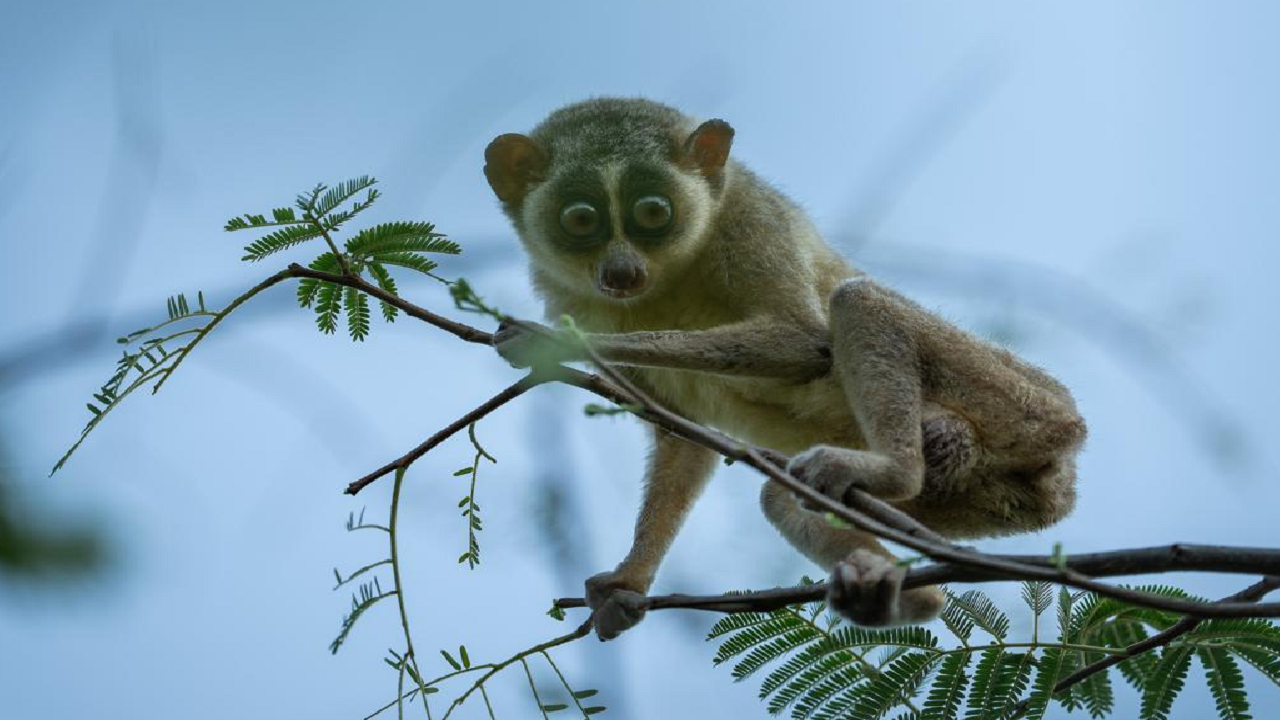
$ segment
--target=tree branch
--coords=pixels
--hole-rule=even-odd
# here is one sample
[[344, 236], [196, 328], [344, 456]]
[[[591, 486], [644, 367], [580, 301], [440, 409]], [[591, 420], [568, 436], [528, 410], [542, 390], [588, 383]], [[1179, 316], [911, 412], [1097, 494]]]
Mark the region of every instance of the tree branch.
[[[1264, 574], [1280, 576], [1280, 550], [1181, 544], [1111, 551], [1071, 556], [1066, 563], [1073, 572], [1098, 577], [1189, 571], [1242, 574]], [[785, 606], [823, 600], [826, 592], [825, 582], [810, 585], [750, 592], [705, 596], [674, 594], [647, 598], [645, 608], [650, 609], [692, 609], [731, 613], [775, 610]], [[904, 588], [950, 583], [979, 583], [1028, 579], [1020, 575], [995, 573], [979, 570], [964, 564], [940, 563], [909, 571], [903, 583]], [[1024, 555], [988, 555], [1009, 562], [1055, 568], [1053, 559], [1046, 556]], [[584, 598], [562, 598], [554, 602], [564, 609], [586, 607]], [[1256, 604], [1238, 602], [1248, 607], [1257, 608]], [[1221, 608], [1223, 600], [1212, 604]], [[1233, 596], [1223, 601], [1236, 601]]]
[[[687, 439], [714, 450], [728, 458], [745, 462], [790, 490], [799, 497], [859, 529], [913, 549], [940, 563], [959, 565], [988, 580], [994, 573], [1002, 579], [1045, 580], [1093, 592], [1122, 601], [1175, 613], [1203, 617], [1280, 617], [1280, 603], [1208, 603], [1171, 598], [1097, 582], [1064, 564], [1060, 566], [1051, 559], [1038, 558], [1033, 562], [986, 554], [951, 544], [898, 509], [862, 491], [849, 492], [852, 505], [873, 509], [870, 514], [839, 503], [815, 491], [783, 470], [783, 456], [771, 451], [744, 445], [719, 432], [690, 421], [653, 402], [643, 394], [622, 392], [626, 402], [640, 406], [642, 417]], [[578, 373], [566, 375], [560, 381], [596, 392], [605, 381], [598, 377]], [[593, 358], [603, 374], [625, 388], [633, 386], [613, 368], [592, 353]], [[1270, 572], [1249, 568], [1254, 573]]]
[[356, 275], [340, 275], [313, 270], [294, 263], [289, 265], [285, 272], [287, 277], [302, 278], [310, 278], [353, 288], [396, 307], [408, 315], [452, 334], [467, 342], [488, 345], [492, 344], [492, 334], [468, 325], [451, 320], [416, 305], [388, 292]]
[[[722, 433], [684, 418], [650, 399], [622, 375], [588, 348], [603, 377], [562, 366], [541, 368], [433, 436], [405, 456], [351, 484], [347, 492], [356, 492], [380, 476], [413, 462], [444, 439], [537, 384], [554, 381], [584, 389], [620, 405], [637, 406], [636, 416], [680, 437], [713, 450], [730, 460], [744, 462], [795, 494], [800, 499], [858, 529], [919, 552], [938, 564], [911, 572], [909, 581], [924, 585], [942, 581], [1045, 580], [1134, 604], [1195, 617], [1280, 617], [1280, 603], [1254, 603], [1234, 601], [1210, 603], [1171, 598], [1101, 583], [1082, 573], [1117, 575], [1141, 572], [1143, 567], [1174, 569], [1178, 563], [1193, 564], [1208, 557], [1221, 565], [1199, 569], [1264, 574], [1274, 573], [1277, 550], [1173, 545], [1163, 560], [1149, 556], [1152, 549], [1103, 553], [1108, 562], [1088, 570], [1080, 561], [1062, 562], [1044, 557], [990, 555], [952, 544], [890, 504], [857, 490], [848, 493], [848, 506], [817, 492], [785, 471], [786, 457], [771, 450], [746, 445]], [[434, 314], [359, 278], [314, 271], [293, 263], [286, 272], [293, 277], [309, 277], [357, 289], [470, 343], [492, 344], [493, 334]], [[706, 601], [706, 606], [726, 605], [723, 598]], [[773, 602], [775, 594], [789, 591], [766, 591], [762, 594]], [[735, 596], [734, 604], [740, 603], [743, 596]]]
[[368, 485], [380, 478], [398, 470], [407, 468], [418, 459], [453, 435], [524, 393], [529, 389], [545, 382], [532, 373], [502, 391], [449, 425], [431, 436], [401, 457], [350, 483], [345, 490], [346, 494], [355, 495]]

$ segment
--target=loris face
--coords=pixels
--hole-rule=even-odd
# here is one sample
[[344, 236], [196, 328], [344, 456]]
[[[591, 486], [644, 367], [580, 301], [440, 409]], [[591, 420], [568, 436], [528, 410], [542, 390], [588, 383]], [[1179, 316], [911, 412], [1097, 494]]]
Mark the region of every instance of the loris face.
[[[511, 134], [499, 136], [486, 150], [486, 175], [542, 277], [567, 292], [608, 302], [624, 302], [663, 291], [696, 254], [715, 208], [732, 130], [720, 120], [707, 123], [691, 134], [679, 132], [688, 122], [672, 109], [642, 100], [621, 100], [593, 106], [589, 116], [576, 105], [557, 112], [534, 133], [534, 138]], [[705, 161], [707, 141], [704, 135], [713, 135], [720, 152], [709, 168]]]
[[618, 163], [594, 167], [578, 163], [554, 168], [548, 180], [532, 189], [519, 209], [517, 228], [532, 258], [554, 281], [572, 291], [590, 291], [612, 300], [635, 298], [662, 285], [696, 250], [709, 219], [713, 201], [704, 182], [672, 166], [646, 162]]

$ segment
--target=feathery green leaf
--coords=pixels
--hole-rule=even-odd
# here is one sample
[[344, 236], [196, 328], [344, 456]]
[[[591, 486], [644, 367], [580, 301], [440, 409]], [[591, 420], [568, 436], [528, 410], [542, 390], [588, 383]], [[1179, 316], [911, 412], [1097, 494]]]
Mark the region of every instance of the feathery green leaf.
[[1141, 720], [1167, 720], [1173, 703], [1179, 692], [1183, 689], [1190, 665], [1191, 657], [1191, 649], [1183, 646], [1168, 647], [1162, 654], [1151, 679], [1148, 683], [1142, 697], [1140, 716]]
[[1228, 643], [1227, 649], [1269, 679], [1280, 688], [1280, 655], [1252, 647]]
[[817, 643], [811, 644], [786, 663], [773, 671], [762, 685], [760, 696], [762, 700], [771, 696], [766, 710], [773, 715], [781, 713], [827, 678], [840, 671], [852, 669], [860, 672], [855, 653], [845, 649], [833, 649], [833, 643], [828, 642], [829, 638], [825, 638]]
[[458, 254], [462, 250], [457, 243], [434, 231], [434, 225], [428, 222], [412, 221], [397, 221], [380, 224], [361, 231], [346, 242], [345, 246], [348, 253], [355, 257], [372, 257], [392, 253], [421, 253]]
[[986, 720], [990, 711], [1003, 707], [1000, 679], [1000, 673], [1006, 652], [1002, 647], [992, 646], [982, 652], [976, 667], [968, 695], [967, 710], [964, 720]]
[[343, 618], [340, 632], [330, 645], [330, 652], [336, 654], [345, 641], [356, 622], [367, 610], [379, 602], [396, 594], [395, 590], [383, 592], [378, 581], [375, 577], [372, 582], [361, 584], [358, 593], [352, 597], [352, 610]]
[[290, 225], [256, 240], [245, 246], [242, 260], [254, 262], [260, 261], [269, 256], [305, 242], [321, 237], [322, 233], [319, 229], [311, 225]]
[[810, 626], [800, 626], [770, 641], [757, 644], [734, 666], [731, 674], [735, 681], [741, 681], [747, 678], [768, 664], [815, 640], [818, 635]]
[[368, 335], [370, 328], [370, 316], [367, 296], [354, 288], [347, 287], [344, 294], [344, 305], [348, 320], [348, 330], [351, 337], [354, 341], [363, 341]]
[[767, 612], [745, 612], [726, 615], [718, 620], [708, 632], [707, 641], [735, 633], [742, 630], [771, 622], [776, 616], [783, 611]]
[[914, 652], [900, 657], [878, 676], [860, 687], [856, 694], [857, 700], [848, 715], [840, 715], [851, 720], [879, 720], [905, 700], [915, 695], [926, 676], [936, 656], [921, 652]]
[[[322, 285], [331, 284], [326, 282], [312, 278], [303, 278], [298, 281], [297, 297], [300, 307], [307, 308], [312, 306]], [[331, 252], [325, 252], [309, 264], [310, 269], [322, 272], [337, 274], [341, 268], [335, 255]]]
[[713, 661], [717, 666], [737, 656], [750, 651], [768, 641], [794, 631], [805, 633], [811, 639], [816, 639], [819, 634], [802, 619], [787, 611], [780, 611], [765, 620], [739, 629], [722, 643]]
[[336, 333], [338, 316], [342, 308], [341, 296], [342, 286], [331, 283], [322, 283], [316, 293], [315, 305], [317, 316], [317, 326], [325, 334]]
[[972, 590], [959, 595], [949, 594], [949, 601], [956, 606], [958, 610], [966, 614], [973, 623], [996, 639], [1002, 640], [1006, 638], [1009, 628], [1009, 619], [991, 600], [987, 595], [977, 590]]
[[941, 618], [949, 631], [960, 639], [962, 643], [967, 644], [971, 638], [975, 625], [971, 616], [957, 604], [953, 600], [954, 596], [948, 591], [946, 604], [942, 613]]
[[420, 255], [408, 252], [393, 252], [377, 255], [376, 259], [380, 264], [397, 266], [416, 271], [423, 274], [430, 275], [438, 267], [437, 263]]
[[969, 677], [965, 671], [973, 656], [969, 651], [946, 656], [940, 665], [938, 673], [922, 706], [923, 716], [937, 720], [956, 720], [960, 708], [963, 701]]
[[[1037, 720], [1044, 715], [1053, 698], [1053, 689], [1061, 679], [1077, 669], [1075, 652], [1055, 647], [1046, 649], [1038, 665], [1035, 680], [1029, 698], [1027, 718]], [[1068, 707], [1074, 707], [1074, 703], [1068, 703]], [[1064, 696], [1069, 694], [1064, 692]]]
[[1179, 639], [1180, 642], [1198, 644], [1211, 642], [1215, 643], [1226, 641], [1253, 646], [1280, 657], [1280, 627], [1267, 620], [1256, 618], [1217, 618], [1204, 621]]
[[847, 708], [852, 703], [848, 697], [865, 684], [869, 677], [861, 667], [855, 664], [843, 667], [809, 689], [792, 707], [792, 720], [817, 720], [831, 714], [825, 711], [829, 702], [835, 702], [842, 693], [846, 696], [846, 701], [840, 705]]
[[[336, 184], [330, 188], [321, 187], [323, 193], [310, 203], [310, 210], [313, 217], [319, 219], [327, 215], [356, 194], [373, 186], [378, 181], [370, 176], [362, 176]], [[365, 202], [369, 204], [377, 197], [377, 191], [373, 190]]]
[[1249, 704], [1244, 688], [1244, 679], [1239, 667], [1232, 656], [1225, 649], [1213, 647], [1198, 647], [1197, 654], [1206, 671], [1206, 679], [1217, 708], [1220, 720], [1252, 720], [1249, 710]]
[[252, 229], [290, 225], [305, 224], [309, 221], [297, 217], [292, 207], [273, 209], [271, 221], [266, 220], [265, 216], [249, 214], [232, 218], [225, 223], [224, 230], [229, 232], [247, 229]]
[[[1141, 692], [1152, 675], [1158, 660], [1157, 656], [1150, 652], [1143, 652], [1122, 661], [1116, 666], [1125, 680], [1137, 690]], [[1137, 622], [1112, 622], [1102, 629], [1097, 635], [1107, 646], [1124, 648], [1147, 639], [1149, 635], [1143, 626]]]
[[1042, 614], [1053, 604], [1052, 584], [1046, 581], [1031, 581], [1022, 583], [1021, 596], [1024, 602], [1037, 617]]
[[[1110, 715], [1114, 707], [1114, 694], [1109, 672], [1100, 672], [1092, 675], [1071, 688], [1080, 699], [1086, 709], [1093, 718], [1105, 718]], [[1103, 658], [1101, 653], [1081, 653], [1079, 658], [1082, 666], [1089, 666]]]
[[[124, 345], [138, 344], [133, 351], [124, 350], [112, 375], [92, 396], [99, 404], [87, 403], [91, 417], [76, 440], [59, 459], [51, 470], [51, 475], [60, 470], [102, 420], [127, 397], [142, 386], [151, 385], [154, 392], [181, 359], [202, 336], [203, 325], [195, 324], [187, 321], [210, 321], [219, 314], [206, 310], [202, 293], [198, 293], [198, 306], [193, 310], [184, 293], [172, 296], [166, 299], [166, 320], [149, 327], [142, 328], [117, 339], [118, 343]], [[176, 350], [167, 349], [164, 343], [179, 344]], [[172, 325], [185, 328], [175, 330]]]
[[[376, 262], [370, 262], [367, 267], [379, 287], [390, 294], [398, 296], [396, 283], [384, 265]], [[394, 322], [399, 312], [398, 308], [384, 301], [379, 301], [383, 317], [386, 322]]]

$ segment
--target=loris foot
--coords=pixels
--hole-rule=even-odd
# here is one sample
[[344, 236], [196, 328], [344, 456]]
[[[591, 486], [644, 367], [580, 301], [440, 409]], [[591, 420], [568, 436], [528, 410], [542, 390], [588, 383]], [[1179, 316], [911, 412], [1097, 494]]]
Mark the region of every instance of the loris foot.
[[858, 549], [848, 558], [835, 565], [829, 582], [827, 601], [830, 607], [856, 624], [866, 626], [883, 626], [924, 623], [936, 617], [941, 611], [946, 598], [940, 588], [932, 586], [903, 591], [901, 586], [907, 570], [890, 559], [864, 549]]
[[593, 576], [585, 581], [587, 605], [595, 611], [594, 627], [598, 638], [603, 641], [611, 640], [640, 622], [646, 613], [644, 593], [633, 588], [640, 588], [641, 584], [615, 571], [610, 571]]

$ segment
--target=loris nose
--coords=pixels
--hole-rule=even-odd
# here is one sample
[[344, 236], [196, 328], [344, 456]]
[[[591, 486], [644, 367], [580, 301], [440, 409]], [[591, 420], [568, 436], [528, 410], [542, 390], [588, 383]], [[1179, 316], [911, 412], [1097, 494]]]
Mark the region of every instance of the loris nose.
[[647, 278], [646, 272], [642, 263], [630, 258], [608, 258], [603, 262], [600, 272], [600, 279], [602, 287], [607, 290], [624, 291], [634, 291], [643, 287]]

